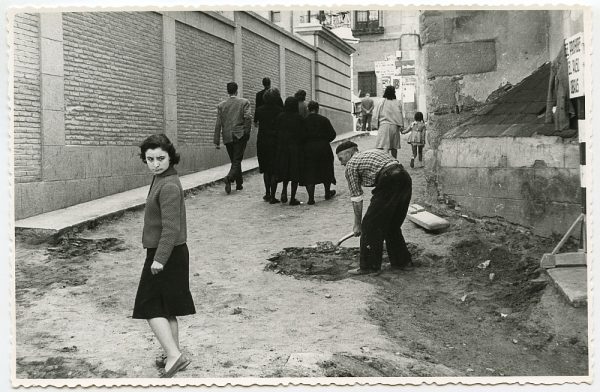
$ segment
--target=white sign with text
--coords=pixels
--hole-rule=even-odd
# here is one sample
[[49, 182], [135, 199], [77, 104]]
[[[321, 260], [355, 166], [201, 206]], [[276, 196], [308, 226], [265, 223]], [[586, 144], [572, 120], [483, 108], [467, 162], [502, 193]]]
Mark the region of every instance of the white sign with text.
[[575, 98], [585, 96], [584, 87], [584, 46], [583, 33], [579, 33], [565, 39], [565, 50], [568, 68], [569, 88], [569, 98]]

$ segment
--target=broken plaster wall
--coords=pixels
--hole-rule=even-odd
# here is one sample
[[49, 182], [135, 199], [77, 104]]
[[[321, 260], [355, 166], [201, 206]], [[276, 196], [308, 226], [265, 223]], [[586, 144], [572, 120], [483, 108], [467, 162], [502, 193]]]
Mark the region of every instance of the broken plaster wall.
[[508, 221], [531, 228], [534, 233], [545, 236], [564, 233], [581, 212], [578, 149], [577, 140], [565, 140], [559, 137], [535, 136], [518, 138], [508, 137], [482, 138], [442, 138], [438, 150], [439, 165], [437, 172], [438, 189], [441, 196], [459, 206], [464, 213], [479, 216], [502, 217]]
[[507, 82], [515, 84], [531, 73], [549, 59], [548, 46], [549, 34], [548, 30], [549, 16], [548, 11], [426, 11], [421, 14], [421, 35], [427, 81], [426, 87], [427, 109], [429, 113], [443, 114], [453, 111], [456, 103], [455, 92], [459, 91], [464, 101], [464, 108], [474, 107], [484, 103], [489, 94]]

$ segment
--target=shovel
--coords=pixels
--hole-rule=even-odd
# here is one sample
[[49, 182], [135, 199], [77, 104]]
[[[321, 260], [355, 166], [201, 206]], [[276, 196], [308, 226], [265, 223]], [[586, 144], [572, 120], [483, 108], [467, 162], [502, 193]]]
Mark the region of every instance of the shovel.
[[335, 245], [337, 247], [339, 247], [343, 242], [352, 237], [354, 237], [354, 232], [351, 232], [347, 234], [346, 235], [339, 239]]

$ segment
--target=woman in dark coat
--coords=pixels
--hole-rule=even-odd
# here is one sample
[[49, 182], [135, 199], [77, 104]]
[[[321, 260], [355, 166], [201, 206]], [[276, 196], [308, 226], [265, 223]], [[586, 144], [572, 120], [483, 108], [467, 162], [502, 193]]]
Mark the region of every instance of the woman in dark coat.
[[162, 377], [172, 377], [176, 372], [184, 370], [191, 362], [179, 349], [179, 331], [177, 317], [196, 313], [189, 287], [189, 252], [186, 244], [187, 234], [186, 213], [183, 188], [174, 166], [181, 158], [166, 135], [159, 134], [145, 138], [140, 147], [140, 157], [154, 176], [146, 199], [142, 243], [147, 252], [135, 300], [133, 314], [133, 319], [146, 319], [165, 352], [165, 359], [162, 361], [165, 371]]
[[275, 198], [275, 194], [277, 186], [276, 165], [277, 131], [275, 127], [277, 117], [283, 110], [279, 103], [281, 99], [278, 88], [270, 88], [264, 92], [263, 97], [264, 104], [256, 109], [255, 114], [254, 122], [258, 124], [257, 147], [257, 154], [259, 166], [259, 170], [263, 175], [265, 190], [264, 200], [272, 204], [279, 203], [279, 200]]
[[313, 100], [308, 103], [308, 115], [305, 120], [306, 122], [306, 136], [304, 146], [305, 159], [304, 174], [304, 180], [309, 197], [308, 204], [311, 205], [315, 203], [314, 199], [315, 187], [316, 184], [323, 184], [325, 189], [325, 199], [329, 199], [335, 195], [336, 191], [330, 191], [331, 184], [336, 184], [334, 172], [334, 158], [330, 143], [336, 138], [336, 133], [330, 121], [324, 116], [318, 114], [319, 108], [319, 104]]
[[298, 100], [293, 97], [288, 97], [285, 102], [284, 107], [284, 111], [278, 117], [276, 123], [277, 135], [277, 164], [276, 173], [278, 180], [283, 181], [283, 188], [281, 194], [281, 203], [287, 202], [287, 185], [291, 180], [291, 195], [289, 205], [299, 205], [300, 203], [296, 198], [297, 187], [302, 181], [304, 161], [303, 156], [303, 146], [305, 134], [305, 122], [298, 112]]

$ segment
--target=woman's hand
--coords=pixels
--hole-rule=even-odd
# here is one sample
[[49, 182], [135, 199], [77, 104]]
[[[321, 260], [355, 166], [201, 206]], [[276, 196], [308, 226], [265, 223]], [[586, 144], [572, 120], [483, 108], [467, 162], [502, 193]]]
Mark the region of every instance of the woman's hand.
[[153, 262], [150, 269], [152, 274], [155, 275], [162, 271], [164, 267], [162, 264], [156, 261], [153, 261]]

